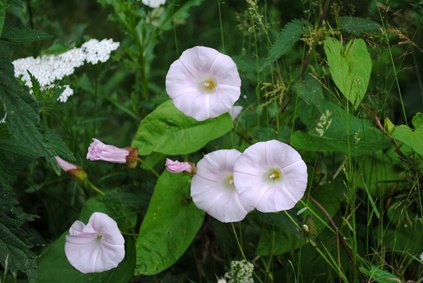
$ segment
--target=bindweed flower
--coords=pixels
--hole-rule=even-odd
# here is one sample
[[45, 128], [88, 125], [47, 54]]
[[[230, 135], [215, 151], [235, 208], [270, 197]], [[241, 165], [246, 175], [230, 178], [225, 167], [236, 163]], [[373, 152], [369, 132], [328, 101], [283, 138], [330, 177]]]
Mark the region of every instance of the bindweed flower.
[[185, 50], [179, 58], [170, 67], [166, 77], [166, 90], [176, 107], [186, 115], [200, 121], [215, 117], [227, 112], [231, 111], [233, 104], [239, 99], [241, 82], [236, 65], [230, 57], [221, 53], [214, 49], [208, 47], [199, 46]]
[[137, 148], [121, 148], [111, 145], [105, 144], [99, 140], [94, 138], [92, 143], [90, 144], [87, 155], [87, 159], [93, 161], [97, 160], [101, 160], [113, 163], [127, 164], [131, 168], [135, 167], [139, 159], [137, 155]]
[[305, 163], [298, 152], [290, 146], [276, 140], [271, 140], [264, 142], [259, 142], [247, 148], [235, 164], [234, 171], [234, 183], [241, 197], [248, 205], [253, 207], [262, 212], [274, 212], [291, 209], [303, 197], [307, 183], [307, 168]]
[[234, 167], [235, 162], [241, 154], [239, 151], [233, 149], [231, 150], [217, 150], [206, 155], [197, 163], [197, 171], [191, 182], [191, 196], [196, 206], [205, 211], [213, 217], [222, 222], [235, 222], [240, 221], [253, 209], [246, 205], [240, 197], [234, 185], [233, 179]]
[[194, 172], [194, 167], [192, 163], [186, 162], [172, 161], [172, 160], [167, 158], [165, 166], [166, 166], [166, 170], [172, 173], [176, 173], [185, 172], [190, 173]]
[[55, 159], [61, 169], [66, 172], [70, 174], [78, 180], [81, 181], [85, 181], [87, 178], [87, 173], [82, 169], [75, 165], [64, 160], [60, 157], [59, 156], [55, 156]]
[[99, 212], [94, 212], [86, 225], [80, 221], [75, 221], [69, 229], [69, 235], [66, 236], [65, 249], [66, 256], [71, 265], [81, 272], [84, 273], [101, 272], [109, 270], [117, 266], [123, 259], [125, 255], [124, 239], [115, 221], [106, 214]]
[[145, 5], [150, 7], [151, 8], [157, 8], [161, 5], [165, 4], [166, 2], [166, 0], [142, 0], [142, 3]]

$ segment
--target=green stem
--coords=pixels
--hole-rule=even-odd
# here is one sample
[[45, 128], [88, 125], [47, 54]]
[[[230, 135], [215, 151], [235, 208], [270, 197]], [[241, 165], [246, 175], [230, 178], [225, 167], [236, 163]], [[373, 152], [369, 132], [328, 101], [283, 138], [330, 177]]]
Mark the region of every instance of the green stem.
[[100, 189], [96, 186], [90, 181], [87, 179], [85, 182], [89, 187], [98, 193], [103, 196], [105, 196], [105, 193]]

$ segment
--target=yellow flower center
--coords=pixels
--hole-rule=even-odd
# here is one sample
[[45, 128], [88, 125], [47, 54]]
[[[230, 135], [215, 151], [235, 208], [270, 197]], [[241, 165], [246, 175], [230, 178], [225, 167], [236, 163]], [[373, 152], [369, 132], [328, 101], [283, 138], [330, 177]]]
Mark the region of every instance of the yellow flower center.
[[216, 84], [215, 81], [214, 81], [210, 79], [211, 80], [206, 80], [203, 84], [204, 88], [205, 88], [210, 91], [211, 91], [215, 88]]
[[278, 169], [271, 169], [268, 175], [268, 178], [272, 181], [277, 181], [281, 179], [281, 175], [282, 175], [280, 170]]

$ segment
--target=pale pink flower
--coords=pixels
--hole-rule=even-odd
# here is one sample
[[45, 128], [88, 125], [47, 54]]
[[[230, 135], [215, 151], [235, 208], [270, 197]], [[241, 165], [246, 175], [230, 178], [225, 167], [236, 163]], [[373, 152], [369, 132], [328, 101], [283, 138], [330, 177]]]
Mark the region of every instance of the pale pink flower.
[[102, 143], [100, 140], [94, 138], [93, 141], [89, 147], [87, 155], [87, 159], [92, 161], [97, 160], [101, 160], [114, 163], [123, 163], [123, 164], [127, 163], [127, 156], [130, 154], [130, 150], [123, 148], [119, 148], [115, 146]]
[[230, 112], [233, 105], [238, 99], [240, 95], [241, 80], [236, 65], [232, 59], [228, 56], [208, 47], [196, 46], [183, 52], [179, 59], [174, 62], [170, 67], [166, 77], [166, 90], [176, 107], [186, 115], [200, 121], [215, 117], [227, 112]]
[[201, 209], [205, 211], [213, 217], [222, 222], [234, 222], [241, 221], [253, 208], [244, 203], [234, 185], [233, 179], [234, 167], [236, 160], [240, 157], [241, 153], [236, 150], [232, 149], [230, 150], [217, 150], [206, 155], [197, 163], [197, 171], [191, 182], [191, 196], [195, 204]]
[[64, 160], [58, 156], [55, 156], [55, 160], [56, 160], [58, 164], [61, 168], [63, 170], [66, 172], [77, 169], [77, 166]]
[[99, 212], [94, 212], [86, 225], [80, 221], [75, 221], [69, 230], [69, 235], [66, 236], [65, 251], [66, 256], [71, 265], [81, 272], [84, 273], [101, 272], [109, 270], [116, 267], [123, 259], [125, 255], [124, 239], [115, 221], [106, 214]]
[[193, 166], [190, 164], [192, 163], [186, 162], [172, 161], [172, 160], [167, 158], [165, 166], [166, 166], [166, 170], [172, 173], [176, 173], [185, 172], [189, 173], [193, 172]]
[[242, 155], [237, 161], [234, 168], [234, 183], [241, 197], [248, 205], [253, 207], [262, 212], [274, 212], [291, 209], [303, 197], [307, 184], [307, 168], [305, 163], [298, 152], [290, 146], [276, 140], [272, 140], [264, 142], [259, 142], [247, 148]]

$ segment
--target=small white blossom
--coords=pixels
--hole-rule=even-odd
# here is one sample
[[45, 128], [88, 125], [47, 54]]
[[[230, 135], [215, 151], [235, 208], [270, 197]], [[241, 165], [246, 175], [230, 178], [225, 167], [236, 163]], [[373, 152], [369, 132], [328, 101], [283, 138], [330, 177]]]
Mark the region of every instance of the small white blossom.
[[165, 4], [166, 2], [166, 0], [142, 0], [142, 3], [145, 5], [150, 7], [151, 8], [157, 8], [161, 5]]
[[[41, 90], [45, 90], [53, 88], [57, 82], [74, 73], [76, 68], [80, 67], [86, 63], [96, 64], [99, 62], [106, 62], [110, 57], [111, 52], [115, 50], [119, 47], [119, 43], [109, 39], [104, 39], [100, 41], [92, 39], [82, 45], [81, 48], [73, 48], [63, 53], [50, 55], [44, 55], [36, 58], [32, 57], [21, 58], [13, 61], [15, 77], [21, 79], [28, 88], [32, 89], [32, 82], [29, 73], [37, 80], [40, 85]], [[58, 99], [61, 102], [65, 102], [69, 96], [73, 95], [73, 91], [69, 86], [65, 86], [65, 89]]]
[[423, 263], [423, 251], [420, 255], [420, 259]]
[[232, 261], [230, 265], [230, 271], [226, 273], [225, 272], [225, 277], [228, 281], [228, 283], [252, 283], [254, 282], [253, 277], [253, 273], [254, 265], [249, 262], [245, 260], [240, 260], [242, 261]]
[[223, 278], [219, 278], [217, 282], [218, 283], [227, 283], [227, 281]]
[[332, 119], [330, 119], [332, 113], [330, 110], [326, 110], [325, 113], [323, 113], [319, 119], [319, 121], [317, 124], [315, 129], [319, 136], [323, 136], [327, 129], [328, 129], [332, 122]]
[[58, 98], [59, 101], [63, 103], [67, 101], [69, 97], [73, 95], [74, 93], [73, 89], [69, 87], [71, 86], [68, 85], [63, 86], [65, 87], [64, 91], [62, 92]]

